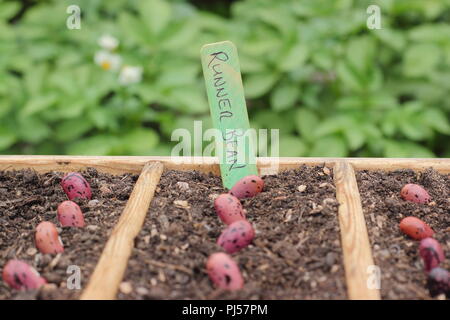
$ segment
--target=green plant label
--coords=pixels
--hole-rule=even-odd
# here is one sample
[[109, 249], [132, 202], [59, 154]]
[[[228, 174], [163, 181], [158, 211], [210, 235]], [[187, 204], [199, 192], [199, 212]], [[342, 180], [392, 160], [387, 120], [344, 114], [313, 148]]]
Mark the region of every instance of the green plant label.
[[230, 189], [234, 184], [244, 176], [257, 174], [256, 159], [253, 147], [254, 138], [252, 135], [255, 130], [250, 130], [248, 115], [244, 94], [237, 50], [234, 44], [228, 41], [204, 45], [201, 50], [201, 58], [211, 115], [214, 128], [217, 129], [216, 141], [216, 154], [219, 158], [223, 186]]

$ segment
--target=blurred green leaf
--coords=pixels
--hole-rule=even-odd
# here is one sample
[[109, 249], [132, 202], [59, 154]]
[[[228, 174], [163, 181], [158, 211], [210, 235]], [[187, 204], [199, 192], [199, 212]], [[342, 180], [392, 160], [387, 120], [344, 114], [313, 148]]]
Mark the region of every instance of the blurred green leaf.
[[384, 156], [391, 158], [412, 158], [410, 157], [419, 158], [425, 158], [434, 157], [434, 154], [423, 146], [411, 142], [405, 141], [385, 141], [385, 147]]
[[271, 95], [270, 99], [272, 108], [276, 111], [286, 110], [287, 109], [292, 108], [299, 95], [300, 91], [298, 86], [294, 83], [290, 83], [286, 82], [281, 84], [275, 88]]
[[329, 137], [324, 137], [316, 140], [309, 155], [315, 157], [343, 157], [347, 155], [347, 147], [344, 141], [341, 137], [337, 136], [327, 136]]
[[304, 108], [303, 108], [296, 111], [295, 121], [296, 127], [300, 134], [308, 141], [313, 141], [315, 137], [314, 132], [316, 128], [319, 123], [319, 118], [314, 112]]
[[13, 131], [8, 128], [4, 126], [0, 126], [0, 150], [4, 150], [8, 148], [14, 144], [17, 140], [17, 136], [16, 135]]
[[443, 23], [437, 23], [433, 24], [425, 24], [417, 26], [413, 28], [409, 31], [409, 38], [414, 41], [423, 42], [439, 42], [444, 41], [442, 42], [448, 41], [448, 36], [450, 33], [450, 25]]
[[46, 123], [39, 119], [35, 117], [28, 117], [19, 121], [19, 127], [16, 129], [19, 134], [21, 139], [22, 139], [26, 142], [31, 143], [38, 143], [49, 137], [52, 133], [50, 127]]
[[411, 46], [406, 50], [403, 65], [403, 72], [406, 76], [411, 77], [416, 77], [423, 76], [427, 74], [437, 66], [441, 57], [441, 53], [439, 47], [433, 44], [426, 44], [416, 44]]
[[449, 135], [450, 133], [450, 124], [445, 114], [442, 110], [436, 109], [426, 109], [423, 114], [423, 121], [431, 127], [433, 128], [440, 133]]
[[158, 136], [152, 129], [142, 128], [138, 128], [133, 130], [125, 135], [120, 139], [120, 147], [122, 152], [126, 154], [139, 155], [150, 155], [153, 148], [157, 145], [158, 141]]
[[148, 27], [152, 34], [156, 35], [160, 33], [168, 24], [171, 17], [171, 7], [166, 1], [160, 0], [148, 0], [146, 1], [139, 1], [139, 11], [142, 19]]
[[22, 117], [26, 117], [42, 111], [50, 107], [56, 102], [57, 98], [56, 94], [52, 93], [34, 97], [30, 100], [26, 104], [21, 111], [20, 116]]
[[350, 67], [346, 62], [340, 62], [337, 67], [337, 72], [338, 78], [342, 81], [344, 86], [352, 91], [360, 91], [363, 89], [363, 85], [361, 80], [358, 76]]
[[77, 139], [90, 130], [93, 126], [91, 122], [85, 119], [79, 118], [77, 119], [72, 119], [61, 122], [56, 128], [56, 136], [59, 142], [69, 142]]
[[348, 129], [344, 130], [344, 135], [348, 144], [350, 150], [354, 151], [362, 147], [366, 140], [366, 136], [365, 132], [359, 127], [355, 126], [354, 127], [346, 128]]
[[288, 156], [293, 157], [298, 157], [305, 156], [307, 152], [307, 147], [305, 143], [298, 137], [292, 136], [281, 136], [280, 138], [279, 151], [279, 155], [282, 157], [286, 157]]
[[259, 73], [255, 73], [251, 74], [244, 78], [244, 91], [247, 98], [256, 98], [261, 96], [267, 93], [274, 85], [278, 79], [278, 74], [274, 73], [264, 72]]
[[20, 3], [18, 2], [4, 2], [0, 3], [0, 20], [12, 18], [19, 10], [20, 8]]
[[119, 142], [117, 138], [113, 136], [109, 135], [96, 135], [91, 137], [75, 142], [69, 145], [66, 150], [67, 154], [72, 155], [110, 155]]
[[278, 64], [279, 70], [284, 71], [288, 71], [297, 68], [301, 67], [304, 63], [308, 56], [308, 52], [307, 48], [304, 44], [300, 43], [286, 49], [278, 59], [279, 63]]
[[375, 49], [376, 48], [373, 39], [367, 36], [355, 38], [350, 41], [347, 47], [346, 57], [349, 64], [352, 68], [354, 72], [363, 75], [367, 74], [367, 73], [374, 63]]

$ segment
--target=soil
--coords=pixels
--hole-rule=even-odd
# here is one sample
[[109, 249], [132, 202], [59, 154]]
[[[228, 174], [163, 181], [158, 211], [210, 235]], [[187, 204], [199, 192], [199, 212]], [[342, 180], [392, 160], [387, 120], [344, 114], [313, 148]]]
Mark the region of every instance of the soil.
[[247, 212], [247, 218], [255, 228], [256, 234], [253, 244], [232, 255], [239, 266], [245, 280], [244, 288], [236, 292], [227, 292], [214, 288], [206, 273], [205, 264], [209, 255], [222, 249], [215, 242], [225, 226], [218, 218], [213, 207], [214, 198], [225, 191], [219, 177], [192, 172], [169, 171], [163, 174], [142, 229], [136, 240], [136, 244], [123, 281], [120, 286], [119, 299], [346, 299], [346, 291], [337, 213], [338, 208], [331, 170], [323, 167], [304, 167], [284, 172], [276, 176], [264, 176], [265, 190], [255, 197], [241, 201]]
[[[79, 297], [81, 290], [67, 289], [67, 280], [74, 272], [67, 273], [69, 266], [74, 265], [79, 267], [81, 272], [81, 289], [86, 285], [100, 255], [111, 230], [115, 224], [123, 209], [135, 183], [137, 176], [128, 174], [117, 176], [99, 173], [93, 167], [81, 172], [91, 186], [93, 195], [91, 200], [76, 200], [84, 214], [86, 224], [84, 228], [59, 227], [56, 214], [57, 205], [67, 199], [60, 184], [63, 173], [55, 172], [40, 174], [30, 170], [0, 172], [0, 268], [4, 266], [9, 259], [15, 258], [24, 260], [34, 267], [49, 283], [37, 291], [21, 292], [12, 289], [0, 280], [0, 300], [9, 299], [75, 299]], [[61, 255], [40, 254], [35, 247], [34, 240], [35, 227], [42, 221], [49, 221], [54, 223], [58, 226], [65, 250]]]
[[[436, 232], [434, 238], [439, 241], [445, 252], [450, 252], [450, 175], [442, 175], [431, 169], [421, 173], [410, 170], [400, 170], [392, 172], [374, 171], [361, 171], [356, 174], [364, 212], [374, 256], [375, 264], [380, 267], [381, 275], [381, 294], [383, 299], [430, 299], [426, 285], [426, 275], [423, 270], [423, 265], [418, 252], [419, 242], [411, 239], [399, 231], [399, 224], [403, 217], [414, 216], [423, 220]], [[400, 196], [400, 190], [406, 183], [414, 183], [422, 185], [431, 196], [431, 201], [427, 204], [417, 204], [403, 200]], [[447, 260], [441, 265], [445, 268], [450, 268], [450, 262], [447, 254]]]

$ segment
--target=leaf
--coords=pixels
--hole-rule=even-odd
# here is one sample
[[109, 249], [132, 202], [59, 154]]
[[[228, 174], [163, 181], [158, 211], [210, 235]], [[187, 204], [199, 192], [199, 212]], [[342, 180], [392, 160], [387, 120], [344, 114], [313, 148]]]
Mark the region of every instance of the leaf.
[[353, 91], [362, 91], [364, 87], [361, 80], [359, 79], [357, 74], [352, 70], [346, 62], [339, 62], [337, 68], [337, 74], [338, 78], [342, 81], [344, 85], [347, 90], [349, 89]]
[[0, 126], [0, 150], [4, 150], [9, 148], [10, 147], [17, 141], [17, 137], [14, 131], [11, 130], [4, 126]]
[[113, 150], [118, 144], [118, 139], [110, 135], [96, 135], [73, 143], [68, 146], [66, 150], [67, 154], [72, 155], [107, 155], [111, 154]]
[[409, 30], [409, 38], [414, 41], [421, 42], [431, 42], [429, 41], [438, 42], [444, 42], [448, 40], [448, 36], [450, 33], [450, 25], [443, 23], [434, 23], [432, 24], [422, 24]]
[[312, 111], [306, 108], [302, 108], [296, 112], [295, 118], [295, 122], [297, 130], [305, 140], [310, 141], [314, 140], [314, 132], [319, 122], [318, 116]]
[[120, 143], [121, 143], [120, 148], [123, 149], [125, 154], [138, 155], [150, 155], [152, 150], [158, 143], [159, 138], [157, 134], [152, 129], [144, 128], [138, 128], [131, 131], [121, 138]]
[[298, 157], [305, 156], [307, 151], [307, 147], [300, 137], [298, 137], [289, 135], [287, 136], [281, 136], [280, 138], [279, 151], [279, 156], [282, 157]]
[[56, 139], [61, 142], [67, 142], [75, 140], [79, 138], [93, 128], [93, 124], [86, 119], [82, 118], [78, 118], [76, 119], [72, 119], [64, 121], [59, 124], [56, 129]]
[[270, 99], [272, 110], [279, 111], [291, 108], [293, 107], [300, 93], [299, 86], [294, 83], [290, 82], [286, 82], [274, 88], [276, 89], [271, 93]]
[[445, 113], [441, 110], [437, 109], [426, 109], [423, 113], [423, 121], [429, 125], [430, 127], [443, 134], [450, 134], [450, 124]]
[[56, 102], [57, 98], [56, 94], [51, 93], [49, 94], [43, 95], [32, 98], [29, 100], [21, 111], [20, 114], [21, 117], [25, 117], [30, 116], [36, 113], [38, 113], [50, 107]]
[[328, 118], [323, 121], [314, 129], [314, 133], [316, 137], [321, 137], [329, 135], [335, 133], [339, 133], [344, 131], [354, 126], [354, 122], [352, 118], [346, 115], [338, 115], [340, 116], [332, 117]]
[[194, 40], [198, 34], [200, 30], [198, 24], [194, 21], [190, 23], [183, 22], [176, 25], [169, 26], [169, 30], [166, 31], [162, 37], [162, 42], [160, 45], [162, 49], [169, 50], [174, 50], [181, 49]]
[[282, 54], [278, 59], [278, 69], [282, 71], [289, 71], [298, 68], [302, 66], [306, 60], [308, 56], [308, 51], [307, 47], [303, 43], [299, 43], [288, 49], [284, 52]]
[[50, 127], [43, 121], [35, 117], [29, 117], [22, 119], [20, 119], [19, 124], [18, 132], [22, 140], [29, 143], [38, 143], [48, 138], [52, 134]]
[[366, 136], [364, 131], [360, 127], [355, 126], [348, 128], [343, 131], [343, 132], [349, 146], [350, 150], [354, 151], [362, 147], [364, 144], [366, 140]]
[[189, 113], [203, 113], [209, 111], [208, 103], [205, 94], [196, 87], [188, 86], [184, 86], [182, 87], [178, 87], [172, 90], [170, 94], [170, 97], [175, 105], [179, 110], [183, 110]]
[[[280, 129], [279, 135], [287, 135], [295, 130], [294, 123], [289, 120], [294, 118], [294, 112], [290, 111], [291, 112], [285, 112], [275, 113], [268, 110], [260, 110], [250, 117], [252, 121], [252, 128], [271, 129]], [[270, 132], [268, 132], [268, 136], [270, 136]]]
[[343, 157], [347, 156], [347, 147], [344, 141], [341, 137], [337, 136], [330, 136], [324, 137], [319, 139], [315, 142], [313, 147], [308, 156], [319, 157]]
[[389, 140], [385, 142], [384, 156], [391, 158], [411, 158], [409, 157], [418, 158], [427, 158], [436, 156], [431, 151], [424, 147], [420, 145], [411, 142], [405, 141], [397, 141]]
[[399, 51], [403, 50], [406, 45], [406, 39], [403, 33], [397, 30], [391, 29], [382, 29], [380, 30], [375, 30], [377, 31], [372, 33], [377, 37], [385, 44], [397, 51]]
[[197, 81], [197, 76], [199, 69], [198, 65], [190, 63], [185, 62], [181, 67], [176, 65], [170, 68], [165, 68], [161, 71], [161, 75], [157, 78], [157, 85], [164, 90], [179, 86], [187, 85], [191, 85]]
[[12, 18], [19, 10], [20, 8], [20, 3], [18, 2], [4, 2], [0, 4], [0, 20], [4, 20]]
[[244, 78], [244, 88], [245, 96], [250, 99], [253, 98], [257, 98], [267, 93], [271, 89], [278, 79], [278, 75], [275, 73], [266, 71], [266, 72], [257, 73], [253, 73], [248, 75]]
[[157, 35], [166, 28], [170, 20], [172, 12], [169, 2], [161, 0], [148, 0], [144, 1], [139, 1], [139, 11], [142, 19], [149, 29], [153, 35]]
[[46, 64], [40, 64], [32, 68], [32, 72], [27, 72], [25, 75], [24, 79], [24, 83], [29, 95], [33, 96], [38, 95], [39, 95], [43, 87], [46, 82], [45, 75], [46, 77], [47, 69]]
[[353, 67], [354, 71], [361, 75], [367, 74], [368, 70], [372, 66], [374, 62], [375, 50], [376, 48], [373, 39], [367, 36], [362, 36], [364, 37], [355, 38], [350, 41], [347, 47], [346, 57], [349, 64]]
[[69, 119], [78, 117], [82, 114], [86, 107], [86, 103], [81, 99], [78, 97], [72, 102], [69, 101], [67, 104], [63, 104], [59, 105], [53, 110], [52, 111], [55, 116], [55, 118], [60, 119]]
[[409, 77], [416, 77], [425, 76], [429, 73], [434, 69], [435, 69], [439, 62], [441, 57], [441, 51], [439, 47], [433, 44], [421, 43], [423, 44], [416, 44], [409, 47], [406, 51], [404, 55], [403, 66], [403, 74]]
[[398, 126], [399, 120], [398, 122], [400, 110], [396, 109], [394, 109], [385, 114], [381, 122], [381, 128], [383, 133], [387, 136], [393, 136], [396, 132]]
[[411, 140], [417, 141], [424, 140], [432, 136], [432, 133], [429, 127], [427, 126], [421, 121], [412, 117], [411, 117], [401, 119], [400, 124], [400, 130], [404, 136]]
[[99, 107], [101, 108], [96, 108], [89, 111], [88, 114], [88, 118], [93, 124], [97, 129], [106, 129], [108, 128], [113, 130], [118, 128], [119, 127], [118, 122], [117, 115], [116, 117], [115, 111], [105, 107]]
[[239, 53], [239, 60], [242, 74], [243, 73], [252, 73], [263, 72], [265, 68], [264, 61], [260, 59], [257, 59], [251, 56], [246, 54], [243, 52], [244, 53]]
[[122, 12], [119, 16], [119, 24], [124, 38], [128, 40], [129, 38], [140, 44], [144, 44], [151, 43], [153, 39], [152, 35], [147, 32], [147, 29], [143, 23], [135, 16], [127, 12]]

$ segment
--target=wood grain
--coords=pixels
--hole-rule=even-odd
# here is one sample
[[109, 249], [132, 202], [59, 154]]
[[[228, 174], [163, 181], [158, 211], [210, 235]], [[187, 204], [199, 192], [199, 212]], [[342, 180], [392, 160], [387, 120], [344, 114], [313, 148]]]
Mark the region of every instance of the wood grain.
[[361, 299], [380, 300], [380, 293], [378, 289], [370, 289], [368, 285], [369, 277], [375, 275], [370, 272], [370, 267], [374, 265], [370, 244], [356, 179], [352, 165], [347, 162], [341, 161], [336, 163], [334, 170], [334, 176], [336, 188], [336, 196], [340, 205], [339, 210], [339, 222], [347, 286], [348, 298], [352, 300]]
[[163, 171], [163, 165], [158, 162], [153, 162], [145, 165], [136, 183], [125, 208], [111, 234], [103, 250], [102, 254], [90, 279], [87, 287], [81, 295], [81, 300], [108, 300], [115, 299], [116, 295], [134, 245], [134, 240], [140, 231], [151, 201], [160, 178]]
[[[0, 170], [14, 170], [31, 168], [39, 172], [60, 171], [64, 172], [81, 170], [91, 166], [102, 172], [115, 174], [132, 173], [138, 174], [147, 162], [162, 162], [165, 170], [197, 170], [204, 173], [212, 173], [216, 175], [220, 175], [218, 159], [214, 157], [192, 157], [128, 156], [20, 156], [0, 156]], [[310, 166], [319, 165], [325, 165], [331, 168], [337, 161], [347, 161], [357, 170], [391, 170], [404, 169], [423, 170], [431, 167], [442, 173], [450, 173], [450, 159], [446, 158], [436, 159], [421, 159], [381, 158], [321, 158], [283, 157], [279, 158], [269, 157], [259, 157], [257, 161], [259, 174], [275, 174], [280, 171], [296, 168], [302, 164]]]

